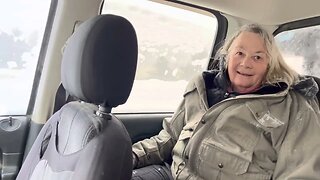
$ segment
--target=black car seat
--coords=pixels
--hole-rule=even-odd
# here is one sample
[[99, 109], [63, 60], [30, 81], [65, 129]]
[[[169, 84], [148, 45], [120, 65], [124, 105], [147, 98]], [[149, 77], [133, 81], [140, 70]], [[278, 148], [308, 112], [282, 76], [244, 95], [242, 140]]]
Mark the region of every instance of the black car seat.
[[131, 90], [135, 74], [137, 61], [137, 43], [136, 34], [131, 23], [124, 18], [113, 15], [100, 15], [84, 22], [69, 39], [62, 60], [62, 83], [68, 93], [82, 101], [74, 101], [65, 105], [49, 119], [42, 129], [24, 162], [16, 180], [123, 180], [131, 180], [132, 168], [132, 150], [130, 137], [122, 123], [111, 113], [111, 109], [126, 102]]

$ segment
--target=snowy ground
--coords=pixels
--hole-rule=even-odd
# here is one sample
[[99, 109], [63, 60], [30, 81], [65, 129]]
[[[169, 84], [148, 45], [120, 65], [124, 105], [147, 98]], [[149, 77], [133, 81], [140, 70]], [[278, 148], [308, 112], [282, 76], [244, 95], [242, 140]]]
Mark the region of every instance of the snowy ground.
[[25, 115], [29, 101], [32, 85], [34, 74], [33, 72], [30, 72], [25, 69], [23, 70], [4, 69], [0, 69], [0, 115]]
[[127, 102], [123, 105], [117, 108], [112, 112], [173, 112], [177, 107], [179, 103], [182, 99], [184, 90], [187, 84], [187, 81], [165, 81], [153, 79], [149, 80], [141, 80], [135, 81], [133, 89]]
[[[164, 112], [173, 112], [177, 107], [182, 98], [184, 90], [187, 84], [187, 81], [165, 81], [152, 79], [150, 80], [139, 80], [135, 81], [133, 89], [128, 100], [125, 105], [120, 106], [115, 109], [114, 112], [155, 112], [159, 111]], [[26, 113], [27, 108], [29, 101], [32, 86], [33, 76], [32, 72], [27, 72], [24, 70], [18, 70], [0, 69], [0, 115], [22, 115]]]

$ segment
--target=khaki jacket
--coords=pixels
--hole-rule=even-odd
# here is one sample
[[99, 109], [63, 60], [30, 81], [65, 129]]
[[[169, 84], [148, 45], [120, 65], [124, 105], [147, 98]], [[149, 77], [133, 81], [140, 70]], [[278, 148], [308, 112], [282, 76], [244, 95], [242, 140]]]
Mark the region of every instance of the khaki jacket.
[[165, 119], [163, 123], [163, 129], [158, 135], [134, 144], [133, 149], [138, 158], [138, 168], [151, 164], [156, 164], [169, 160], [171, 156], [173, 160], [171, 168], [174, 179], [189, 180], [245, 180], [252, 179], [256, 180], [273, 179], [320, 179], [320, 121], [319, 106], [314, 98], [306, 97], [292, 88], [274, 94], [260, 95], [240, 95], [226, 99], [208, 108], [207, 98], [204, 81], [201, 75], [190, 82], [186, 89], [184, 99], [171, 119]]

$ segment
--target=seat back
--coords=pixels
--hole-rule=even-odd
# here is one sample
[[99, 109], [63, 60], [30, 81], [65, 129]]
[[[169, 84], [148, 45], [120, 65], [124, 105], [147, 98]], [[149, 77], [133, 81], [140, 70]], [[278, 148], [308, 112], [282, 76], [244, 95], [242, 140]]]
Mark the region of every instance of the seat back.
[[63, 55], [61, 70], [62, 83], [68, 93], [82, 101], [74, 101], [65, 105], [51, 117], [43, 127], [31, 149], [18, 175], [17, 180], [63, 180], [67, 179], [78, 180], [122, 180], [131, 179], [132, 169], [132, 144], [129, 136], [124, 126], [111, 112], [112, 108], [125, 103], [130, 93], [135, 75], [137, 59], [137, 41], [134, 29], [130, 22], [121, 17], [112, 15], [100, 15], [84, 22], [69, 39]]

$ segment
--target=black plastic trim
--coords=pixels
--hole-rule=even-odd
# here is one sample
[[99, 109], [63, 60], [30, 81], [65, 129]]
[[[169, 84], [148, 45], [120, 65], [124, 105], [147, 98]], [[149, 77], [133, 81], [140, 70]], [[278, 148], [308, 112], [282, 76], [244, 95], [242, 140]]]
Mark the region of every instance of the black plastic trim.
[[164, 118], [170, 118], [174, 115], [172, 114], [163, 114], [159, 113], [153, 114], [145, 114], [141, 113], [143, 114], [125, 114], [127, 115], [121, 114], [115, 114], [116, 117], [122, 121], [122, 122], [126, 128], [131, 138], [132, 143], [133, 143], [137, 142], [146, 138], [149, 138], [155, 135], [156, 135], [163, 129], [162, 124]]
[[30, 150], [33, 144], [41, 130], [44, 125], [45, 124], [39, 124], [32, 121], [30, 121], [28, 129], [28, 134], [25, 136], [27, 137], [25, 141], [26, 141], [24, 152], [23, 161], [24, 161]]
[[5, 117], [0, 117], [0, 142], [1, 168], [0, 179], [7, 180], [15, 179], [15, 178], [19, 171], [22, 161], [26, 143], [26, 139], [29, 129], [29, 125], [30, 119], [26, 116], [9, 116]]
[[280, 25], [273, 33], [274, 37], [275, 36], [280, 33], [284, 31], [292, 30], [300, 28], [303, 28], [311, 26], [320, 25], [320, 17], [313, 17], [311, 18], [305, 19], [291, 22]]
[[101, 14], [105, 3], [105, 0], [103, 0], [100, 5], [99, 14]]

